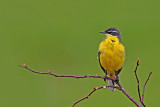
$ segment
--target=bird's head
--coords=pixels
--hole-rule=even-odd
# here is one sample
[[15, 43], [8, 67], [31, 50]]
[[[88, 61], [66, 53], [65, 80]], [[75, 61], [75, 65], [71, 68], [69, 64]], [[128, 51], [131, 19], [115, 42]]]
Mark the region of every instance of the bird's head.
[[121, 35], [119, 30], [115, 27], [110, 27], [112, 28], [109, 28], [104, 31], [100, 31], [99, 33], [104, 33], [102, 34], [108, 35], [117, 36], [121, 42]]

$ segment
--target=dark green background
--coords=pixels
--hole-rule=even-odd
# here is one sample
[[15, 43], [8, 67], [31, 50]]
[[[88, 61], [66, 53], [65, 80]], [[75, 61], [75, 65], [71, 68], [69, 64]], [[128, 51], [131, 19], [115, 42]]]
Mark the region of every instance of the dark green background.
[[[120, 75], [120, 80], [123, 86], [132, 97], [138, 100], [137, 87], [136, 80], [133, 71], [135, 69], [136, 61], [139, 57], [142, 65], [139, 67], [138, 74], [140, 81], [141, 90], [150, 70], [153, 74], [146, 88], [144, 102], [150, 107], [157, 107], [159, 103], [159, 87], [160, 47], [160, 1], [156, 0], [86, 0], [0, 0], [0, 50], [1, 48], [0, 56], [1, 74], [0, 81], [1, 86], [0, 89], [0, 106], [3, 107], [71, 107], [73, 102], [87, 95], [92, 89], [94, 87], [106, 85], [104, 81], [100, 79], [84, 79], [62, 78], [55, 78], [51, 76], [35, 74], [17, 66], [19, 64], [23, 65], [25, 63], [31, 68], [38, 71], [45, 72], [49, 69], [56, 74], [91, 75], [104, 75], [102, 70], [100, 69], [97, 58], [97, 52], [99, 44], [105, 36], [98, 33], [98, 32], [110, 27], [114, 26], [120, 29], [126, 50], [126, 59], [123, 70]], [[77, 107], [108, 107], [106, 106], [115, 107], [132, 107], [136, 106], [119, 91], [111, 92], [107, 89], [103, 89], [96, 92], [88, 99], [78, 104]]]

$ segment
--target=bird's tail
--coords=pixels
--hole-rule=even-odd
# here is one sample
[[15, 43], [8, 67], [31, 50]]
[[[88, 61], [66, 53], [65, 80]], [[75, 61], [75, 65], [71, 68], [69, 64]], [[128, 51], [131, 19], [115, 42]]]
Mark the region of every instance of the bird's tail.
[[[116, 86], [116, 83], [112, 80], [108, 80], [108, 85], [111, 86]], [[109, 87], [110, 91], [114, 91], [115, 89], [116, 88]]]

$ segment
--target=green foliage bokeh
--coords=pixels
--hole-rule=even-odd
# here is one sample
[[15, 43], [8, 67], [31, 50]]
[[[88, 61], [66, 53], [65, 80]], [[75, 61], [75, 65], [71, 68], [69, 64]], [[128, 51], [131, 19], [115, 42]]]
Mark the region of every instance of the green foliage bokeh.
[[[47, 75], [39, 75], [30, 72], [17, 66], [19, 64], [23, 65], [25, 63], [31, 68], [38, 71], [45, 72], [49, 69], [54, 73], [59, 74], [86, 75], [88, 74], [93, 75], [104, 75], [103, 72], [99, 66], [97, 58], [97, 52], [99, 44], [105, 36], [97, 32], [101, 31], [113, 26], [120, 29], [122, 36], [122, 41], [126, 49], [126, 59], [123, 70], [120, 74], [120, 79], [121, 83], [128, 93], [130, 93], [132, 97], [138, 101], [137, 86], [135, 77], [133, 71], [139, 56], [141, 64], [138, 70], [138, 76], [140, 80], [140, 84], [141, 90], [150, 71], [154, 72], [153, 73], [149, 82], [148, 83], [146, 88], [144, 101], [146, 105], [153, 107], [157, 107], [160, 95], [158, 90], [160, 88], [158, 84], [159, 80], [160, 50], [159, 48], [160, 44], [160, 34], [159, 30], [160, 26], [160, 19], [159, 8], [160, 1], [156, 0], [148, 1], [150, 0], [79, 0], [1, 0], [0, 3], [0, 58], [1, 71], [0, 82], [1, 86], [0, 91], [0, 106], [3, 107], [71, 107], [73, 102], [87, 95], [91, 91], [93, 87], [107, 85], [102, 79], [84, 79], [62, 78], [57, 78]], [[104, 106], [117, 107], [132, 107], [136, 106], [119, 91], [111, 92], [107, 89], [103, 89], [98, 91], [97, 91], [88, 99], [78, 104], [77, 107], [99, 107]]]

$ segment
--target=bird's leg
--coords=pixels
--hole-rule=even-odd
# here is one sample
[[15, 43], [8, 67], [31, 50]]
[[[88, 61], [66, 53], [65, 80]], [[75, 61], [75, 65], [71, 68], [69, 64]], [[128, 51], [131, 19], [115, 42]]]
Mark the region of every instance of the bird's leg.
[[106, 82], [106, 80], [108, 77], [107, 76], [107, 72], [105, 71], [104, 81]]
[[115, 70], [116, 79], [114, 81], [117, 85], [119, 82], [119, 77], [117, 72]]

